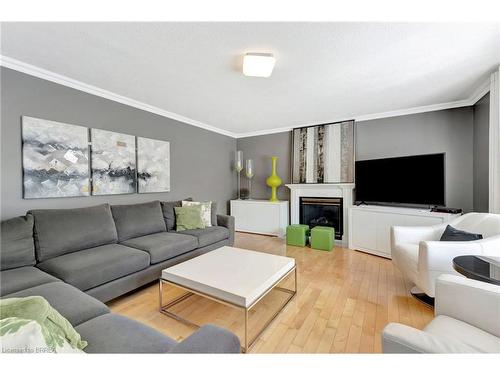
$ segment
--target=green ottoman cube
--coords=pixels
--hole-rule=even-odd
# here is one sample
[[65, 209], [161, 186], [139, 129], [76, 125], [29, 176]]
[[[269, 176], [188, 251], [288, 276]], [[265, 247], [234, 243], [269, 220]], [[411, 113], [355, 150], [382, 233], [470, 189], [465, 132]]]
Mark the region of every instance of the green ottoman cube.
[[287, 225], [286, 233], [286, 237], [287, 245], [298, 246], [304, 247], [306, 244], [309, 227], [308, 225], [298, 224], [293, 224], [288, 226]]
[[331, 227], [327, 227], [317, 226], [311, 229], [311, 248], [321, 250], [331, 251], [334, 246], [335, 230]]

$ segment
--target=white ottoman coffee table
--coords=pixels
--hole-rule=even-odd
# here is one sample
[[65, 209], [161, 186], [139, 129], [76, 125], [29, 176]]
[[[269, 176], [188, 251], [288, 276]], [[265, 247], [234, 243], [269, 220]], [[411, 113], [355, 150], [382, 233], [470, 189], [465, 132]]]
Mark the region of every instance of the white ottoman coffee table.
[[[160, 312], [178, 320], [198, 327], [198, 325], [170, 311], [172, 307], [194, 294], [240, 309], [244, 312], [245, 331], [242, 349], [245, 353], [260, 335], [295, 295], [297, 291], [297, 280], [295, 259], [286, 257], [225, 246], [163, 270], [159, 283], [159, 289]], [[290, 295], [252, 340], [248, 336], [248, 319], [249, 311], [274, 288]], [[163, 305], [163, 289], [164, 285], [172, 285], [183, 289], [188, 292]], [[294, 290], [276, 286], [293, 273], [294, 275]]]

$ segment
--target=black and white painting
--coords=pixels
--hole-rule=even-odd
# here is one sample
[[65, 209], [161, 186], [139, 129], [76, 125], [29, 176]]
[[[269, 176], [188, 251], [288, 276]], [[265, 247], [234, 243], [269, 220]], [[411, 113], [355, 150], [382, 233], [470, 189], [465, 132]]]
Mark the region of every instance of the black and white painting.
[[22, 116], [23, 165], [23, 198], [46, 198], [84, 196], [89, 196], [89, 163], [88, 128], [30, 117]]
[[98, 129], [91, 129], [91, 142], [92, 146], [91, 158], [92, 180], [92, 195], [130, 194], [136, 192], [136, 167], [135, 144], [135, 136], [109, 131]]
[[137, 137], [137, 153], [138, 187], [139, 193], [143, 193], [166, 192], [170, 191], [170, 142], [140, 137]]
[[354, 182], [354, 121], [345, 121], [343, 122], [294, 129], [293, 134], [293, 164], [292, 179], [293, 183], [350, 183]]

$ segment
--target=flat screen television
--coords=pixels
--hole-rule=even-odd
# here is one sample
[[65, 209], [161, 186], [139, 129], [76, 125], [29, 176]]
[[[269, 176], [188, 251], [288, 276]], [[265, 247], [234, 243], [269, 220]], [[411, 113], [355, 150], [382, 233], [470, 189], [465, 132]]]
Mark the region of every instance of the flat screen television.
[[445, 206], [445, 153], [431, 154], [389, 158], [357, 161], [355, 165], [355, 197], [356, 203], [395, 204], [400, 205], [423, 206]]

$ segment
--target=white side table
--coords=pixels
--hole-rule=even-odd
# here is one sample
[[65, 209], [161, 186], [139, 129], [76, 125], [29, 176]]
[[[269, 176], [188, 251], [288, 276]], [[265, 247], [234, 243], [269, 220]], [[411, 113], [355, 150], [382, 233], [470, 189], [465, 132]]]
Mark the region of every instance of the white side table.
[[235, 219], [235, 227], [236, 231], [246, 232], [284, 237], [286, 232], [286, 228], [288, 225], [288, 211], [289, 201], [283, 201], [273, 202], [266, 200], [230, 200], [230, 206], [231, 214]]

